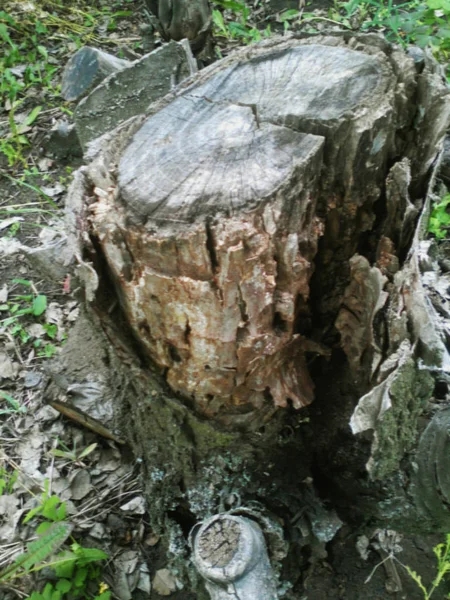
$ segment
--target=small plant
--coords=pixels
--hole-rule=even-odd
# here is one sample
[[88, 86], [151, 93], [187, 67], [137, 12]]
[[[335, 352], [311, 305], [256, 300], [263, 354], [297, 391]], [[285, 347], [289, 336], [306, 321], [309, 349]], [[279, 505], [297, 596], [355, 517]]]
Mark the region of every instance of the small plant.
[[92, 583], [96, 586], [101, 574], [98, 563], [109, 557], [102, 550], [91, 548], [84, 548], [75, 541], [70, 545], [70, 549], [55, 554], [68, 538], [73, 528], [70, 523], [59, 521], [52, 524], [34, 541], [28, 544], [27, 551], [15, 559], [13, 563], [0, 572], [0, 584], [32, 574], [45, 568], [53, 570], [57, 581], [53, 583], [47, 583], [41, 593], [36, 591], [31, 594], [28, 600], [74, 600], [80, 598], [98, 600], [110, 600], [110, 593], [104, 583], [100, 583], [98, 595], [93, 595], [88, 593], [88, 586]]
[[62, 552], [55, 557], [52, 568], [58, 580], [56, 583], [47, 583], [42, 592], [33, 592], [28, 600], [69, 600], [93, 598], [93, 600], [110, 600], [111, 595], [103, 581], [98, 586], [98, 594], [94, 596], [88, 592], [88, 587], [96, 586], [101, 574], [99, 562], [108, 558], [107, 554], [96, 548], [85, 548], [74, 542], [70, 547], [70, 551]]
[[0, 496], [4, 495], [9, 495], [12, 493], [14, 486], [18, 478], [19, 472], [15, 470], [11, 472], [7, 471], [5, 468], [1, 467], [0, 470]]
[[65, 459], [78, 465], [83, 467], [83, 460], [97, 448], [98, 444], [96, 443], [91, 444], [85, 448], [78, 452], [75, 445], [73, 450], [71, 450], [64, 445], [62, 441], [57, 442], [64, 448], [62, 449], [55, 448], [50, 451], [53, 456]]
[[48, 481], [45, 482], [45, 488], [40, 501], [36, 507], [29, 511], [23, 520], [24, 525], [25, 524], [35, 517], [42, 517], [47, 520], [40, 523], [36, 530], [37, 535], [44, 533], [55, 523], [64, 521], [66, 517], [66, 503], [61, 500], [58, 496], [49, 494], [49, 486]]
[[[421, 47], [429, 47], [437, 59], [446, 63], [450, 57], [450, 0], [429, 0], [423, 1], [415, 0], [397, 3], [392, 0], [350, 0], [346, 2], [337, 2], [329, 12], [329, 20], [351, 29], [358, 29], [362, 31], [377, 30], [383, 32], [389, 41], [405, 46], [411, 44], [415, 44]], [[326, 20], [328, 19], [304, 13], [303, 17], [307, 19]]]
[[[424, 600], [430, 600], [434, 593], [450, 572], [450, 534], [447, 534], [446, 541], [445, 543], [438, 544], [433, 550], [437, 560], [437, 574], [429, 589], [425, 587], [420, 576], [408, 566], [404, 565], [408, 573], [423, 593]], [[450, 595], [446, 597], [450, 598]]]
[[[213, 9], [212, 16], [216, 36], [220, 36], [225, 37], [228, 41], [235, 40], [242, 41], [247, 44], [253, 43], [261, 40], [263, 36], [267, 37], [271, 34], [270, 25], [262, 32], [255, 27], [249, 24], [250, 10], [248, 6], [244, 3], [231, 0], [217, 0], [213, 3], [222, 9]], [[233, 14], [234, 20], [225, 21], [222, 10], [227, 10]]]
[[[4, 391], [0, 390], [0, 402], [4, 399], [7, 403], [6, 408], [0, 408], [0, 415], [9, 414], [26, 413], [26, 407], [22, 405], [10, 395]], [[2, 492], [2, 484], [1, 486], [2, 479], [0, 478], [0, 496]], [[0, 477], [1, 477], [2, 473], [2, 469], [0, 469]]]
[[[0, 326], [7, 330], [9, 334], [17, 341], [18, 348], [30, 345], [35, 348], [38, 357], [43, 358], [51, 358], [59, 350], [55, 343], [57, 339], [62, 343], [64, 340], [64, 335], [58, 331], [58, 326], [53, 323], [42, 322], [47, 308], [47, 296], [43, 294], [39, 294], [31, 281], [22, 279], [13, 279], [13, 283], [17, 284], [29, 289], [31, 293], [17, 294], [13, 296], [5, 303], [0, 305], [0, 314], [4, 313], [6, 316], [0, 320]], [[42, 329], [42, 336], [34, 340], [27, 327], [30, 319], [40, 321]]]
[[27, 575], [35, 571], [40, 570], [48, 565], [45, 561], [58, 550], [68, 537], [72, 530], [72, 526], [67, 523], [62, 522], [56, 523], [35, 541], [27, 545], [27, 552], [17, 557], [13, 563], [0, 572], [0, 582], [4, 582]]
[[[45, 568], [53, 571], [52, 582], [46, 582], [42, 591], [34, 591], [27, 600], [110, 600], [111, 595], [106, 584], [99, 582], [101, 575], [100, 561], [107, 559], [107, 554], [100, 549], [83, 547], [73, 539], [71, 544], [63, 548], [74, 527], [66, 521], [66, 503], [57, 496], [50, 494], [49, 484], [46, 480], [44, 490], [37, 506], [28, 512], [22, 523], [28, 523], [34, 519], [41, 521], [36, 530], [38, 539], [28, 544], [26, 551], [0, 572], [0, 583], [7, 583], [15, 579], [27, 576]], [[0, 496], [3, 491], [10, 492], [18, 474], [9, 476], [4, 470], [0, 470]]]
[[434, 205], [430, 217], [428, 228], [429, 232], [434, 235], [438, 239], [444, 239], [448, 234], [450, 226], [450, 194], [446, 194], [441, 200], [441, 201]]
[[[102, 38], [96, 35], [97, 29], [110, 32], [115, 30], [119, 19], [130, 16], [133, 12], [103, 7], [89, 7], [84, 11], [74, 5], [56, 0], [41, 0], [29, 11], [19, 3], [13, 3], [4, 10], [0, 10], [0, 42], [2, 49], [0, 56], [0, 107], [4, 107], [8, 113], [9, 132], [0, 138], [0, 153], [5, 156], [11, 169], [21, 165], [26, 168], [28, 163], [26, 153], [31, 147], [26, 135], [34, 121], [39, 117], [41, 106], [34, 106], [36, 96], [43, 97], [48, 106], [60, 104], [59, 94], [60, 90], [55, 81], [55, 75], [61, 67], [61, 60], [54, 55], [54, 48], [49, 45], [49, 40], [57, 39], [73, 43], [80, 48], [83, 44], [116, 43], [110, 38]], [[19, 109], [28, 115], [23, 119], [18, 120]]]

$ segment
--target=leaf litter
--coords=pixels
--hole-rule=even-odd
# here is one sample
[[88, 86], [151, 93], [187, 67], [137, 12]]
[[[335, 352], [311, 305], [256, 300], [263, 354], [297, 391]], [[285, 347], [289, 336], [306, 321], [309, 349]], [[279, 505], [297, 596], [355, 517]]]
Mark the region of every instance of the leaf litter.
[[[0, 133], [17, 152], [15, 165], [7, 167], [4, 154], [0, 159], [0, 184], [3, 193], [0, 210], [0, 570], [13, 562], [34, 541], [38, 515], [25, 524], [24, 517], [38, 506], [45, 489], [65, 503], [74, 538], [84, 546], [102, 548], [110, 558], [102, 577], [117, 599], [126, 600], [138, 589], [150, 594], [151, 578], [145, 550], [147, 538], [159, 539], [146, 525], [146, 509], [139, 482], [139, 467], [127, 449], [118, 448], [116, 443], [87, 428], [82, 421], [74, 422], [47, 404], [45, 397], [51, 362], [56, 363], [69, 331], [78, 320], [79, 308], [76, 290], [72, 289], [65, 256], [65, 233], [61, 212], [73, 169], [81, 161], [58, 162], [46, 146], [48, 131], [71, 112], [62, 104], [55, 106], [55, 85], [68, 58], [80, 46], [74, 35], [117, 53], [124, 44], [120, 39], [139, 39], [139, 17], [125, 20], [108, 17], [111, 3], [100, 2], [92, 25], [84, 16], [85, 4], [61, 6], [48, 2], [39, 3], [10, 2], [2, 9], [27, 31], [32, 31], [37, 18], [52, 28], [45, 49], [39, 51], [53, 73], [51, 86], [29, 85], [26, 78], [30, 64], [16, 62], [9, 71], [18, 83], [19, 95], [0, 102]], [[112, 423], [112, 406], [104, 401], [101, 387], [97, 382], [82, 379], [64, 382], [60, 389], [59, 401], [84, 413], [109, 431]], [[46, 580], [42, 572], [15, 584], [17, 593], [22, 597], [42, 587]], [[130, 53], [139, 57], [143, 50], [129, 47]], [[8, 113], [16, 134], [9, 132]]]

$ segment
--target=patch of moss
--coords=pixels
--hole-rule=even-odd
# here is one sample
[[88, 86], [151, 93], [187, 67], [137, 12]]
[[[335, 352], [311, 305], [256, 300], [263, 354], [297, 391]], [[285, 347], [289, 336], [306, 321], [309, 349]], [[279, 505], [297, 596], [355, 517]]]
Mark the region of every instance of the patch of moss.
[[418, 368], [415, 359], [409, 358], [399, 369], [397, 375], [389, 390], [392, 405], [390, 409], [385, 412], [379, 422], [376, 429], [376, 448], [370, 461], [371, 473], [372, 478], [381, 480], [398, 469], [401, 461], [407, 452], [412, 451], [416, 444], [418, 432], [418, 420], [432, 395], [434, 385], [432, 376], [426, 371]]

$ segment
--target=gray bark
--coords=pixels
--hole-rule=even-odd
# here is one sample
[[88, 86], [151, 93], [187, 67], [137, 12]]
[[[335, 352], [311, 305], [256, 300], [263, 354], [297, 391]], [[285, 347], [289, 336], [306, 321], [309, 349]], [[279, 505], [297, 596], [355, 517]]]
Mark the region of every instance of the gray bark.
[[[420, 64], [377, 36], [342, 36], [271, 41], [238, 53], [210, 67], [151, 107], [147, 116], [132, 119], [90, 146], [90, 164], [77, 174], [67, 209], [70, 234], [98, 335], [108, 347], [110, 369], [103, 379], [107, 396], [116, 394], [116, 414], [137, 455], [142, 457], [153, 526], [180, 541], [182, 527], [223, 510], [241, 511], [258, 502], [252, 517], [262, 519], [274, 565], [287, 553], [282, 538], [289, 531], [294, 542], [290, 552], [308, 543], [319, 553], [345, 520], [352, 522], [378, 521], [404, 531], [447, 531], [450, 521], [446, 507], [449, 500], [447, 439], [448, 409], [432, 398], [435, 377], [446, 380], [449, 372], [448, 333], [429, 298], [441, 275], [422, 240], [433, 176], [450, 113], [447, 87], [428, 56]], [[316, 491], [327, 494], [332, 509], [325, 508]], [[280, 530], [276, 518], [283, 518], [285, 531]], [[110, 304], [116, 293], [121, 307]]]
[[130, 61], [120, 59], [112, 55], [97, 49], [86, 46], [80, 49], [68, 62], [63, 73], [61, 94], [66, 101], [74, 101], [82, 98], [103, 81], [106, 77], [127, 67], [131, 64]]
[[158, 18], [163, 34], [168, 41], [170, 39], [179, 41], [185, 38], [189, 40], [194, 51], [199, 51], [204, 47], [211, 29], [211, 11], [208, 0], [145, 0], [150, 11]]
[[145, 112], [151, 103], [165, 95], [181, 81], [196, 72], [197, 68], [188, 43], [185, 41], [181, 43], [170, 42], [137, 60], [128, 64], [128, 67], [112, 74], [104, 79], [88, 96], [83, 98], [77, 106], [74, 114], [76, 129], [81, 143], [84, 149], [92, 141], [132, 117]]

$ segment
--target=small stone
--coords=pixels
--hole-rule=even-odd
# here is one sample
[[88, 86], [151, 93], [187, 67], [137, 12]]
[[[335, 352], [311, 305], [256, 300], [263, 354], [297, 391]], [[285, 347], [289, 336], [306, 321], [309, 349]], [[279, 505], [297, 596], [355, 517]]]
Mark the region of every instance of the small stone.
[[1, 289], [0, 287], [0, 303], [4, 303], [7, 302], [8, 296], [8, 288], [6, 284], [5, 283]]
[[169, 569], [165, 568], [157, 571], [154, 578], [153, 583], [153, 588], [155, 592], [161, 596], [168, 596], [177, 590], [177, 582], [175, 578], [171, 573]]
[[105, 526], [101, 523], [96, 523], [89, 531], [89, 535], [94, 538], [97, 539], [101, 540], [107, 537], [106, 530]]
[[37, 372], [31, 371], [25, 373], [24, 380], [24, 386], [27, 388], [31, 388], [35, 387], [39, 385], [42, 379], [42, 374]]
[[155, 546], [160, 540], [160, 536], [153, 532], [151, 532], [146, 538], [144, 542], [147, 545], [151, 547]]
[[64, 159], [70, 157], [82, 157], [82, 150], [75, 128], [74, 124], [70, 124], [66, 121], [61, 121], [54, 126], [50, 132], [49, 136], [44, 144], [46, 152], [58, 159]]
[[17, 375], [19, 368], [18, 364], [13, 362], [10, 358], [7, 353], [0, 352], [0, 379], [14, 379]]
[[422, 72], [425, 64], [425, 55], [424, 51], [420, 48], [416, 46], [410, 45], [407, 50], [407, 54], [414, 60], [414, 64], [416, 69], [418, 73]]
[[55, 198], [61, 195], [66, 190], [65, 186], [58, 182], [57, 182], [52, 186], [42, 186], [41, 189], [43, 193], [52, 198]]
[[140, 565], [139, 571], [140, 571], [139, 575], [139, 579], [137, 584], [137, 588], [145, 593], [150, 594], [151, 590], [151, 581], [147, 565], [144, 563]]
[[146, 510], [144, 497], [140, 496], [137, 496], [125, 504], [120, 507], [120, 511], [121, 510], [125, 512], [130, 512], [136, 514], [145, 514]]
[[81, 469], [75, 473], [71, 481], [71, 486], [72, 498], [75, 500], [80, 500], [87, 496], [92, 489], [91, 480], [89, 472], [87, 469]]

